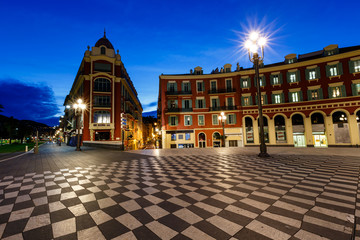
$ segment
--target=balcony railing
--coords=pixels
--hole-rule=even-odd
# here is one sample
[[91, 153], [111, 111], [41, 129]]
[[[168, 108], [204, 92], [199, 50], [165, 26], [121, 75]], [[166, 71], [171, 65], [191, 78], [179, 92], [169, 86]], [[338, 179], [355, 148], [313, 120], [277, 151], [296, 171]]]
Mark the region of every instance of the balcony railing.
[[169, 108], [168, 107], [167, 112], [192, 112], [193, 110], [193, 108]]
[[192, 91], [166, 91], [166, 95], [191, 95], [192, 93]]
[[217, 107], [211, 107], [210, 106], [209, 111], [216, 111], [231, 110], [236, 110], [236, 106], [221, 106]]
[[236, 89], [234, 88], [227, 88], [225, 89], [212, 89], [208, 91], [208, 94], [214, 94], [225, 93], [236, 92]]

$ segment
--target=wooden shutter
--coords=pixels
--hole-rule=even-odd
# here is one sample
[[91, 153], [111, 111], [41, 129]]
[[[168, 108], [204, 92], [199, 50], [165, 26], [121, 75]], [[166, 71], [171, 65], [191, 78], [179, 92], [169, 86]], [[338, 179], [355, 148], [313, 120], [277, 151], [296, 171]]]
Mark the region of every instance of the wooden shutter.
[[351, 73], [355, 73], [355, 70], [354, 61], [349, 61], [349, 72]]
[[318, 79], [320, 79], [321, 75], [320, 71], [320, 67], [316, 67], [315, 70], [317, 80]]
[[305, 76], [306, 80], [309, 80], [309, 75], [310, 69], [305, 69]]
[[338, 71], [338, 75], [343, 75], [343, 71], [342, 64], [340, 61], [337, 65]]
[[342, 97], [346, 97], [346, 89], [344, 85], [342, 85], [341, 88], [341, 95]]

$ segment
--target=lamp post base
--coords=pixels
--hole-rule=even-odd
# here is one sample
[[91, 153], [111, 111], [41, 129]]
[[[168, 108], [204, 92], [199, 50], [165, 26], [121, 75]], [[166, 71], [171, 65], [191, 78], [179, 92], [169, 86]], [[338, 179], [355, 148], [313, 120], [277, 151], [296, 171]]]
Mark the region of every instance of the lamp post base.
[[258, 157], [265, 158], [270, 157], [270, 155], [268, 153], [264, 152], [265, 153], [262, 152], [258, 154]]

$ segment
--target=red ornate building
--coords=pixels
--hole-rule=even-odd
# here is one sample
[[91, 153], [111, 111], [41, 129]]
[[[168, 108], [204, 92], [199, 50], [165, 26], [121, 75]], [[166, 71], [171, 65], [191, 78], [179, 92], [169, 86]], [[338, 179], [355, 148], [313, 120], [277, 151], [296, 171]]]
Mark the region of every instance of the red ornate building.
[[[284, 61], [260, 67], [261, 89], [265, 127], [265, 136], [268, 145], [295, 146], [299, 147], [356, 146], [360, 145], [360, 46], [340, 48], [336, 45], [330, 45], [319, 51], [301, 55], [291, 54], [286, 56]], [[259, 144], [258, 115], [256, 89], [254, 82], [254, 69], [244, 69], [237, 66], [233, 72], [230, 64], [226, 64], [220, 71], [215, 70], [210, 74], [204, 74], [200, 67], [195, 68], [190, 74], [168, 75], [160, 75], [158, 114], [161, 119], [163, 148], [202, 147], [215, 147], [220, 145], [223, 130], [222, 125], [216, 118], [223, 112], [227, 119], [224, 125], [226, 140], [226, 146], [250, 146]]]

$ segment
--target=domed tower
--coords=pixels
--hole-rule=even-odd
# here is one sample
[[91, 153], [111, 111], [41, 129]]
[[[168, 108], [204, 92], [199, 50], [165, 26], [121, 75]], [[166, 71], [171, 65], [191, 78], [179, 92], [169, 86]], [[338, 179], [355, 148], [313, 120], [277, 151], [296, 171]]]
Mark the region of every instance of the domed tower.
[[[69, 95], [64, 105], [71, 105], [71, 101], [80, 97], [87, 103], [87, 109], [83, 115], [81, 124], [83, 128], [83, 140], [90, 143], [94, 141], [116, 141], [135, 150], [142, 141], [142, 107], [133, 84], [126, 70], [119, 54], [119, 49], [115, 54], [115, 50], [112, 44], [106, 36], [106, 32], [104, 30], [104, 36], [97, 41], [93, 47], [88, 46]], [[122, 125], [121, 117], [126, 118], [126, 126]]]

